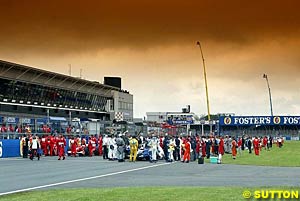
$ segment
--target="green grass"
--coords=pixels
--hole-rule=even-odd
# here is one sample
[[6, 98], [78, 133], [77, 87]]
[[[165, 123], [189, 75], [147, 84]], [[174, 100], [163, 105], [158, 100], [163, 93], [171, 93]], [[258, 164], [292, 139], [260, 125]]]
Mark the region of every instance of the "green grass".
[[[263, 149], [260, 153], [260, 155], [256, 156], [252, 150], [252, 154], [248, 154], [248, 150], [243, 151], [241, 155], [237, 154], [237, 158], [233, 161], [231, 154], [225, 154], [223, 157], [223, 163], [226, 164], [239, 164], [246, 165], [269, 166], [273, 166], [296, 167], [300, 167], [300, 141], [285, 141], [284, 144], [282, 148], [278, 148], [275, 143], [270, 151], [268, 151]], [[208, 159], [206, 162], [209, 163]]]
[[174, 201], [181, 200], [179, 201], [210, 200], [245, 200], [242, 195], [245, 190], [249, 190], [252, 194], [256, 190], [263, 190], [267, 189], [272, 190], [299, 190], [299, 188], [291, 187], [262, 188], [252, 188], [230, 187], [138, 187], [136, 188], [106, 188], [72, 189], [39, 191], [20, 193], [0, 197], [1, 201], [41, 201], [51, 200], [60, 201], [115, 201], [148, 201], [152, 200], [157, 201]]

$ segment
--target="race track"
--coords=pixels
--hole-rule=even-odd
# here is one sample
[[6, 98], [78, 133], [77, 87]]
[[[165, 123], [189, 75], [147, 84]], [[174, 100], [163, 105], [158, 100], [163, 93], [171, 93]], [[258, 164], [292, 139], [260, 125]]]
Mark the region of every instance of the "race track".
[[198, 165], [195, 161], [187, 164], [179, 162], [171, 163], [167, 163], [160, 161], [155, 164], [144, 161], [140, 161], [133, 163], [119, 163], [115, 161], [105, 161], [100, 157], [80, 157], [74, 158], [68, 157], [63, 161], [58, 161], [56, 157], [44, 157], [39, 161], [20, 158], [16, 158], [0, 159], [0, 195], [39, 189], [44, 190], [62, 188], [118, 187], [141, 186], [238, 186], [242, 187], [261, 186], [300, 186], [300, 167], [273, 167], [219, 164], [210, 164]]

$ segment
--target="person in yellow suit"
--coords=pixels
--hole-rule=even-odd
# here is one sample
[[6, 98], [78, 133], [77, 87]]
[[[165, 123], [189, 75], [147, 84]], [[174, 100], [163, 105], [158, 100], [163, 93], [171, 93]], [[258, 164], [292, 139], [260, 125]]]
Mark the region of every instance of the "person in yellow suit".
[[132, 136], [132, 137], [129, 142], [130, 146], [130, 161], [136, 162], [134, 161], [136, 161], [138, 146], [138, 142], [136, 138], [136, 136]]

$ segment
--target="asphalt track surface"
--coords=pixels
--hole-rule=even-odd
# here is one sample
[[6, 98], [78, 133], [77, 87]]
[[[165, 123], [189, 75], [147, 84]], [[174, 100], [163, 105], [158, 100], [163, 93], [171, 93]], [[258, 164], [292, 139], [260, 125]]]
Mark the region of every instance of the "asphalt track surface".
[[68, 157], [63, 161], [58, 161], [56, 157], [44, 157], [39, 161], [20, 158], [14, 158], [0, 159], [0, 195], [41, 189], [42, 190], [68, 188], [127, 187], [154, 186], [237, 186], [241, 187], [280, 186], [300, 186], [300, 167], [277, 167], [255, 166], [239, 165], [217, 164], [208, 164], [200, 165], [195, 162], [187, 163], [176, 162], [172, 163], [167, 163], [160, 161], [155, 164], [144, 161], [140, 161], [133, 163], [128, 162], [120, 163], [116, 161], [107, 161], [97, 157], [78, 157], [76, 158]]

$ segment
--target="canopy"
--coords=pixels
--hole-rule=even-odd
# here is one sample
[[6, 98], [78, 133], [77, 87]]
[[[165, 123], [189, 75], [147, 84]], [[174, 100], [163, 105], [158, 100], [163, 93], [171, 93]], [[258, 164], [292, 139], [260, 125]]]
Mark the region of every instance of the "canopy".
[[50, 121], [67, 121], [66, 118], [62, 117], [50, 117]]

